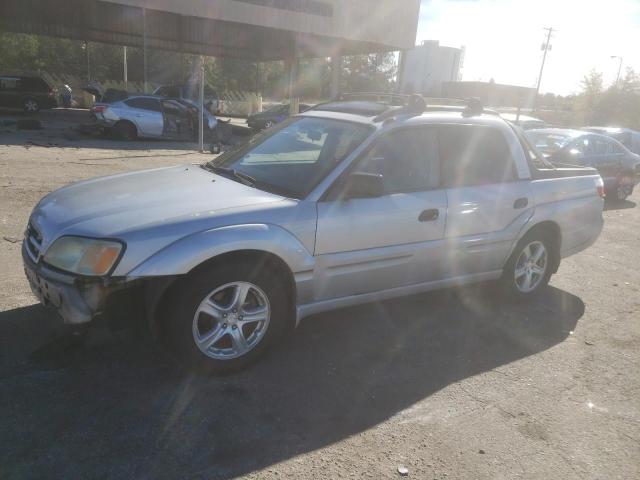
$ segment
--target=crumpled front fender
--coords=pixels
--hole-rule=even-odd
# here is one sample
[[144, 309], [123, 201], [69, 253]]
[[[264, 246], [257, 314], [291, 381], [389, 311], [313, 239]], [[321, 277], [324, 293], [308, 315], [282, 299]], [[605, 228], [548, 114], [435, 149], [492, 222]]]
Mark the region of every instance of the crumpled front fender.
[[269, 224], [248, 224], [217, 228], [193, 234], [183, 238], [169, 245], [156, 253], [131, 270], [126, 276], [130, 278], [151, 277], [186, 274], [202, 263], [216, 256], [234, 251], [249, 250], [265, 251], [275, 255], [282, 259], [294, 273], [312, 270], [314, 263], [314, 257], [294, 235], [281, 227]]

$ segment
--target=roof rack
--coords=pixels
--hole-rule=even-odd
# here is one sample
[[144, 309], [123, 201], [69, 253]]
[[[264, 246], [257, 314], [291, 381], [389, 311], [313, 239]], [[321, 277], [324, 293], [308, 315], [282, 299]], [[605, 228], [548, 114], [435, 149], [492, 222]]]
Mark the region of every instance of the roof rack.
[[[481, 115], [484, 113], [495, 115], [499, 114], [492, 110], [485, 109], [481, 101], [476, 98], [461, 99], [457, 98], [440, 98], [436, 99], [430, 98], [426, 99], [419, 95], [410, 95], [406, 105], [402, 108], [390, 109], [374, 118], [374, 121], [383, 121], [401, 115], [419, 115], [427, 111], [433, 112], [436, 111], [443, 111], [460, 112], [466, 117]], [[435, 99], [439, 103], [430, 103]]]
[[338, 94], [332, 101], [316, 105], [313, 110], [323, 110], [338, 111], [373, 117], [373, 121], [380, 122], [402, 115], [418, 116], [425, 112], [446, 111], [459, 112], [468, 117], [484, 114], [499, 115], [496, 111], [485, 109], [480, 100], [476, 98], [445, 98], [425, 97], [415, 94], [410, 95], [404, 94], [377, 92], [355, 92]]

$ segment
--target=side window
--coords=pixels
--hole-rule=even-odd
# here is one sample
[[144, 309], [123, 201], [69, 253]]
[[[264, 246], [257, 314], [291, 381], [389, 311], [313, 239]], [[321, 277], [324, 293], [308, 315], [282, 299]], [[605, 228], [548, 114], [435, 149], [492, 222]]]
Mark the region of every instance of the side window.
[[0, 90], [6, 91], [17, 90], [21, 87], [21, 83], [19, 78], [11, 77], [0, 77]]
[[442, 178], [444, 187], [461, 186], [469, 186], [510, 182], [518, 179], [514, 162], [508, 145], [504, 136], [500, 131], [490, 127], [462, 125], [446, 125], [439, 128], [440, 151]]
[[593, 150], [594, 154], [599, 155], [606, 155], [612, 153], [612, 148], [611, 143], [603, 139], [597, 138], [592, 140], [593, 146]]
[[611, 145], [612, 153], [617, 154], [624, 154], [625, 152], [624, 148], [620, 145], [616, 143], [612, 142]]
[[433, 128], [408, 128], [389, 133], [380, 138], [358, 165], [358, 170], [364, 172], [382, 174], [386, 193], [421, 191], [437, 187], [438, 183], [438, 152], [437, 131]]
[[131, 107], [140, 109], [153, 111], [158, 112], [162, 111], [160, 103], [158, 100], [150, 98], [135, 98], [124, 101], [125, 103]]

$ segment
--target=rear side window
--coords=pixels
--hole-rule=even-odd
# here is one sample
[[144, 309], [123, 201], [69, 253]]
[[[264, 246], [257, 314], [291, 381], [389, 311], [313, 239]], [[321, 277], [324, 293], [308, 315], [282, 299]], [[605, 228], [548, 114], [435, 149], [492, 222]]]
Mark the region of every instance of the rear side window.
[[395, 193], [427, 190], [436, 187], [438, 182], [438, 149], [437, 130], [433, 128], [404, 128], [387, 134], [380, 138], [366, 155], [358, 167], [359, 171], [378, 174], [382, 175], [386, 193]]
[[612, 143], [604, 139], [596, 138], [593, 142], [593, 153], [597, 155], [604, 155], [613, 153]]
[[517, 173], [509, 147], [503, 134], [494, 128], [482, 126], [460, 125], [444, 125], [439, 128], [440, 151], [442, 183], [444, 187], [467, 186], [510, 182], [517, 180]]
[[150, 98], [135, 98], [124, 101], [130, 107], [158, 112], [162, 111], [160, 103], [158, 100]]
[[6, 91], [17, 90], [21, 87], [21, 82], [19, 78], [13, 77], [0, 77], [0, 90]]

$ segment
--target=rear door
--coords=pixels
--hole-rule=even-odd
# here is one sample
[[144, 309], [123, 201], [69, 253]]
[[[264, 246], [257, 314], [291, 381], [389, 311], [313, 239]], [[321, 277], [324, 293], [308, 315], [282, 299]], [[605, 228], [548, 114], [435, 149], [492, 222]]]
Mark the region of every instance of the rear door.
[[383, 175], [384, 195], [374, 198], [341, 198], [339, 188], [324, 201], [319, 202], [316, 244], [317, 266], [315, 289], [316, 300], [343, 297], [436, 280], [440, 278], [442, 241], [444, 234], [446, 215], [446, 194], [439, 186], [437, 130], [431, 127], [411, 127], [392, 131], [379, 138], [350, 170]]
[[625, 152], [621, 149], [616, 149], [613, 141], [608, 138], [601, 136], [591, 136], [590, 141], [593, 149], [592, 166], [597, 168], [605, 184], [607, 190], [613, 189], [617, 184], [618, 176], [622, 168], [623, 160], [625, 156]]
[[513, 150], [522, 147], [510, 145], [502, 130], [488, 126], [474, 125], [443, 125], [439, 130], [442, 185], [446, 190], [448, 206], [446, 232], [447, 249], [446, 254], [447, 275], [452, 277], [491, 272], [501, 269], [514, 239], [531, 214], [534, 203], [529, 179], [520, 180], [513, 155]]
[[154, 137], [162, 137], [164, 126], [164, 120], [162, 112], [162, 108], [159, 100], [154, 98], [142, 97], [136, 97], [123, 101], [129, 108], [131, 118], [126, 118], [136, 124], [138, 132], [141, 136]]

